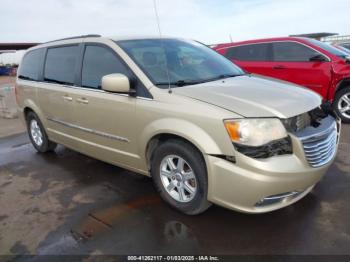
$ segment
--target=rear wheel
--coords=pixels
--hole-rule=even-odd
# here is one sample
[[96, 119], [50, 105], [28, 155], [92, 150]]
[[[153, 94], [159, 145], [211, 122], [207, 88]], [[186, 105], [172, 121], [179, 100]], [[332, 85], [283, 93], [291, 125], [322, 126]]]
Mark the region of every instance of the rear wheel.
[[42, 124], [37, 115], [33, 112], [29, 112], [26, 117], [27, 128], [29, 136], [30, 139], [35, 149], [39, 152], [44, 153], [48, 151], [52, 151], [56, 148], [57, 144], [49, 140], [44, 128]]
[[346, 123], [350, 123], [350, 87], [347, 87], [337, 92], [333, 104], [334, 109], [337, 114], [342, 120], [342, 121]]
[[207, 199], [207, 193], [208, 187], [206, 166], [201, 154], [192, 145], [180, 140], [170, 140], [165, 142], [155, 149], [152, 159], [151, 168], [151, 172], [154, 183], [161, 196], [168, 204], [184, 213], [191, 215], [202, 213], [211, 205]]

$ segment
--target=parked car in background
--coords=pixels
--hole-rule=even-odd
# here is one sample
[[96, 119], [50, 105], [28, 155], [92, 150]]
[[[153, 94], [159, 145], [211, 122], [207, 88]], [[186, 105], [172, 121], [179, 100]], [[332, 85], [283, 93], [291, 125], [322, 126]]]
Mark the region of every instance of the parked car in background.
[[214, 49], [248, 72], [276, 78], [294, 83], [308, 88], [320, 94], [326, 100], [331, 101], [335, 111], [341, 118], [345, 122], [350, 123], [350, 59], [347, 53], [328, 44], [313, 39], [293, 37], [285, 37], [281, 38], [276, 38], [255, 40], [215, 45]]
[[333, 46], [341, 50], [349, 55], [350, 55], [350, 47], [349, 45], [349, 49], [341, 45], [337, 44], [333, 44]]
[[344, 48], [345, 48], [350, 51], [350, 42], [346, 43], [347, 42], [343, 43], [339, 43], [338, 45], [343, 47]]
[[155, 185], [163, 199], [175, 208], [187, 214], [197, 214], [203, 212], [213, 203], [246, 213], [263, 213], [278, 209], [294, 203], [308, 194], [330, 166], [336, 155], [339, 138], [340, 124], [321, 104], [321, 98], [313, 92], [288, 84], [249, 75], [213, 50], [195, 41], [167, 38], [158, 39], [148, 38], [110, 39], [97, 36], [83, 36], [42, 44], [30, 49], [25, 55], [19, 69], [17, 80], [17, 95], [21, 116], [25, 119], [30, 139], [37, 151], [46, 152], [54, 149], [58, 143], [100, 160], [152, 177]]

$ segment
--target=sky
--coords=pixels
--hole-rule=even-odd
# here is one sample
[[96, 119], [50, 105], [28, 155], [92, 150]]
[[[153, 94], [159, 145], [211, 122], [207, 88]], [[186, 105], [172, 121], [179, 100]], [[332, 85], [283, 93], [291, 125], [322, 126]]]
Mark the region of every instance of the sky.
[[[205, 0], [44, 0], [1, 0], [0, 19], [0, 42], [43, 42], [71, 36], [94, 33], [106, 36], [159, 35], [154, 8], [155, 1], [158, 10], [162, 35], [195, 39], [208, 44], [236, 41], [267, 37], [284, 36], [295, 34], [317, 32], [334, 32], [343, 35], [350, 34], [350, 0]], [[12, 58], [17, 58], [12, 54], [0, 55], [0, 62]]]

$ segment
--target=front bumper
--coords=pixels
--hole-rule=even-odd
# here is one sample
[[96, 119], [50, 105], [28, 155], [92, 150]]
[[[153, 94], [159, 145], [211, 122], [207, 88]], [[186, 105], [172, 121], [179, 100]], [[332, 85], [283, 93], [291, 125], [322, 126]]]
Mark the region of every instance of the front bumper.
[[[253, 159], [239, 153], [236, 154], [236, 164], [218, 157], [207, 155], [205, 156], [208, 169], [208, 200], [214, 203], [227, 208], [247, 213], [264, 213], [279, 209], [294, 203], [302, 198], [310, 192], [315, 184], [321, 179], [335, 158], [336, 152], [330, 160], [325, 164], [319, 167], [312, 167], [306, 157], [301, 139], [296, 136], [291, 134], [293, 149], [293, 154], [277, 156], [265, 159]], [[337, 133], [339, 138], [340, 129], [340, 125], [338, 125]], [[337, 151], [338, 142], [335, 149]]]

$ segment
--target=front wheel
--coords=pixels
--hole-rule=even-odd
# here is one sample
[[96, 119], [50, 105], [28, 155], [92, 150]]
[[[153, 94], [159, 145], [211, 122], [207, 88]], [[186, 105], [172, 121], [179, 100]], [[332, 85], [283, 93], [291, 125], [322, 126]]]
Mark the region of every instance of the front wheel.
[[173, 207], [186, 214], [195, 215], [203, 212], [212, 205], [207, 200], [208, 181], [207, 177], [206, 166], [202, 156], [198, 150], [191, 145], [181, 140], [169, 140], [160, 145], [155, 151], [152, 158], [151, 169], [151, 173], [155, 186], [164, 200]]
[[337, 114], [342, 120], [342, 121], [346, 123], [350, 123], [350, 87], [347, 87], [337, 92], [333, 104], [334, 109]]

